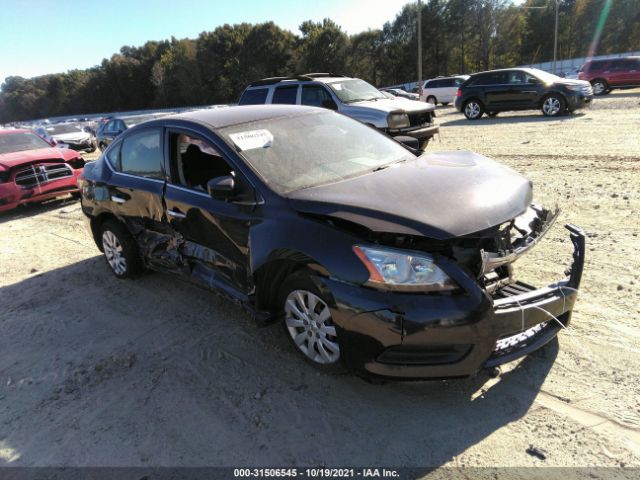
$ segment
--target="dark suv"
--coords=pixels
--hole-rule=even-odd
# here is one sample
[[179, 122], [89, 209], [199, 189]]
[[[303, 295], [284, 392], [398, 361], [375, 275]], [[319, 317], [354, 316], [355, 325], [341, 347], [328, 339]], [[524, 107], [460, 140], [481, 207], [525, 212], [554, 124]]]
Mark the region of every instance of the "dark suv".
[[631, 88], [640, 86], [640, 57], [626, 57], [620, 58], [587, 61], [581, 68], [578, 75], [578, 79], [589, 81], [593, 87], [594, 94], [599, 95], [606, 94], [617, 88]]
[[475, 74], [459, 87], [455, 100], [455, 106], [458, 111], [463, 112], [468, 119], [473, 120], [479, 119], [484, 113], [493, 116], [502, 111], [506, 111], [540, 109], [545, 116], [557, 116], [589, 105], [593, 98], [593, 91], [591, 85], [586, 81], [564, 79], [540, 70], [525, 68], [518, 68], [489, 71]]

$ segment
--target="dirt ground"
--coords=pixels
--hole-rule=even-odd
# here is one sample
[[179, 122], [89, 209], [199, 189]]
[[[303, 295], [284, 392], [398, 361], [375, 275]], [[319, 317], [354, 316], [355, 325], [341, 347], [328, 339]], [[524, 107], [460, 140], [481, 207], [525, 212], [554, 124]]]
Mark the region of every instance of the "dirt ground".
[[119, 281], [111, 274], [87, 232], [78, 203], [70, 200], [23, 208], [0, 216], [0, 466], [213, 466], [324, 465], [448, 467], [487, 466], [640, 466], [640, 222], [640, 89], [598, 97], [591, 109], [549, 121], [538, 112], [508, 113], [471, 123], [450, 107], [437, 109], [442, 135], [428, 147], [432, 150], [470, 149], [494, 158], [532, 178], [537, 199], [562, 206], [561, 221], [543, 242], [515, 266], [519, 278], [541, 285], [561, 277], [570, 260], [571, 245], [562, 223], [573, 222], [589, 233], [583, 287], [570, 330], [561, 333], [558, 340], [525, 359], [507, 366], [499, 379], [491, 379], [485, 374], [462, 380], [371, 385], [352, 375], [332, 376], [318, 373], [295, 354], [278, 326], [259, 328], [242, 310], [210, 293], [166, 275], [153, 273], [134, 281]]

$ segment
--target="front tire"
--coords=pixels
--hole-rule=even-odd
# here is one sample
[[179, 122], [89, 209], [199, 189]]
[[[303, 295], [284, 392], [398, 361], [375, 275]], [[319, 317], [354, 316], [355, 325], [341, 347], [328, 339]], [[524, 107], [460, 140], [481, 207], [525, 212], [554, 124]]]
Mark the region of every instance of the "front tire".
[[566, 103], [563, 97], [559, 95], [555, 94], [551, 94], [546, 97], [543, 101], [541, 109], [544, 115], [549, 117], [553, 117], [561, 115], [566, 109]]
[[142, 265], [136, 243], [134, 239], [123, 224], [114, 220], [107, 220], [101, 227], [100, 237], [106, 261], [112, 272], [118, 279], [131, 278], [142, 271]]
[[437, 105], [437, 100], [435, 96], [428, 96], [427, 99], [427, 103], [430, 103], [434, 105], [434, 106]]
[[482, 104], [477, 100], [473, 99], [468, 101], [464, 104], [463, 111], [466, 118], [470, 120], [476, 120], [482, 117], [484, 112], [484, 108]]
[[283, 324], [287, 335], [295, 348], [305, 359], [316, 367], [326, 371], [337, 371], [341, 369], [341, 352], [336, 329], [327, 301], [307, 272], [300, 271], [292, 274], [284, 282], [280, 290], [280, 305], [285, 314]]
[[594, 95], [603, 95], [607, 93], [608, 93], [609, 86], [608, 85], [606, 81], [602, 79], [596, 79], [591, 82], [591, 84], [593, 89]]

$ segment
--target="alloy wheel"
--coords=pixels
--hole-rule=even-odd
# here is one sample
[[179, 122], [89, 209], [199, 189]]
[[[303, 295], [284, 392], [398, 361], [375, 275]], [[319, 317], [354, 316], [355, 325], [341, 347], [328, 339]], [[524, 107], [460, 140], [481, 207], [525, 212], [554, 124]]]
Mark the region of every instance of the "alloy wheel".
[[599, 82], [595, 82], [592, 84], [594, 95], [599, 95], [603, 93], [606, 89], [606, 88], [603, 82], [597, 81]]
[[315, 363], [324, 364], [333, 364], [340, 358], [340, 350], [337, 340], [336, 328], [332, 320], [329, 307], [320, 297], [306, 290], [294, 290], [287, 296], [284, 307], [285, 313], [285, 324], [288, 332], [297, 347], [304, 355]]
[[110, 266], [117, 275], [122, 275], [126, 273], [127, 265], [123, 252], [123, 247], [115, 234], [109, 230], [105, 230], [102, 236], [102, 243], [105, 256]]
[[469, 102], [465, 107], [465, 113], [468, 118], [473, 119], [477, 118], [480, 115], [481, 109], [479, 104], [475, 102]]
[[544, 100], [543, 107], [543, 114], [550, 116], [556, 116], [561, 109], [561, 105], [560, 101], [557, 97], [551, 96]]

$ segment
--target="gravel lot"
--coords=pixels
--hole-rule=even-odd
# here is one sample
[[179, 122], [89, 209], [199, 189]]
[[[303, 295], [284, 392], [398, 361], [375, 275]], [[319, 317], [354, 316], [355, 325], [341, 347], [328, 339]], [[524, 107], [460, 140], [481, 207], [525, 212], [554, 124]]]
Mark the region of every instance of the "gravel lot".
[[110, 272], [88, 234], [77, 202], [69, 200], [22, 208], [0, 218], [0, 466], [241, 466], [294, 465], [421, 466], [640, 466], [640, 228], [640, 90], [626, 90], [597, 99], [591, 109], [550, 121], [537, 112], [513, 113], [471, 123], [451, 108], [438, 108], [442, 133], [429, 150], [469, 149], [497, 159], [533, 179], [538, 200], [562, 206], [561, 221], [543, 243], [515, 266], [519, 278], [540, 284], [559, 278], [570, 260], [571, 244], [561, 222], [573, 222], [589, 233], [583, 288], [570, 330], [540, 352], [508, 366], [499, 380], [482, 375], [464, 380], [371, 385], [351, 375], [331, 376], [320, 374], [297, 357], [278, 326], [259, 328], [242, 310], [208, 292], [164, 274], [148, 274], [135, 281], [117, 281]]

